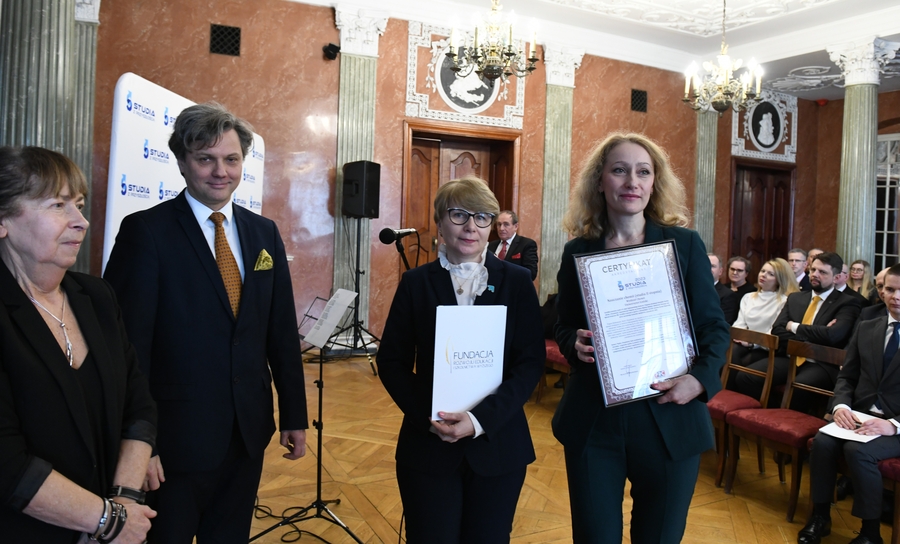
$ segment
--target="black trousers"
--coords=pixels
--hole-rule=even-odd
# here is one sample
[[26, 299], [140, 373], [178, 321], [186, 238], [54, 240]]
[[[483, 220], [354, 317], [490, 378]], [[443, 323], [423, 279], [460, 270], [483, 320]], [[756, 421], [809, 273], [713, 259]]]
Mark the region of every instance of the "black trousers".
[[235, 423], [228, 451], [221, 465], [204, 472], [180, 472], [165, 470], [165, 459], [161, 457], [166, 479], [157, 492], [148, 494], [148, 505], [158, 512], [148, 535], [148, 542], [152, 544], [191, 544], [196, 534], [198, 544], [246, 544], [249, 538], [253, 509], [261, 475], [264, 456], [262, 451], [256, 458], [249, 456], [239, 431]]
[[[834, 389], [839, 368], [834, 365], [818, 363], [813, 361], [806, 361], [799, 367], [795, 378], [795, 382], [809, 385], [828, 390]], [[734, 382], [736, 391], [757, 399], [761, 397], [764, 381], [762, 377], [755, 376], [738, 371]], [[793, 394], [790, 408], [803, 412], [807, 412], [823, 396], [804, 391], [796, 390]], [[772, 389], [786, 383], [787, 375], [791, 360], [786, 357], [775, 357]], [[746, 366], [765, 372], [768, 364], [768, 360], [761, 360]], [[776, 400], [770, 395], [769, 407], [777, 406]]]
[[651, 399], [606, 409], [598, 416], [584, 451], [565, 450], [572, 519], [574, 544], [621, 544], [623, 532], [622, 507], [626, 477], [630, 482], [633, 502], [631, 525], [631, 543], [636, 544], [680, 543], [683, 537], [688, 511], [699, 471], [700, 455], [677, 461], [670, 458], [659, 430], [647, 403], [657, 401]]
[[881, 517], [882, 509], [882, 478], [877, 465], [880, 460], [896, 457], [900, 457], [900, 436], [883, 436], [866, 443], [839, 439], [820, 432], [815, 437], [809, 458], [810, 472], [810, 496], [814, 504], [831, 503], [835, 484], [839, 459], [845, 458], [855, 496], [851, 514], [862, 519], [877, 519]]
[[509, 542], [515, 510], [526, 473], [526, 467], [517, 468], [508, 473], [497, 476], [483, 476], [475, 473], [464, 459], [457, 469], [441, 473], [425, 473], [397, 465], [397, 476], [406, 522], [407, 544], [501, 544]]

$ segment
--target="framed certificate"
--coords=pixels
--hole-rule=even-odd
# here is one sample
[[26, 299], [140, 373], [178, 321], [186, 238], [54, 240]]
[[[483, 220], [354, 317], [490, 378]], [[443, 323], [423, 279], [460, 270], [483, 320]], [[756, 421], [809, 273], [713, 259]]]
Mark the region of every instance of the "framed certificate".
[[687, 373], [697, 355], [697, 346], [674, 241], [661, 242], [574, 256], [586, 313], [593, 338], [594, 354], [606, 407], [663, 394], [650, 388], [651, 384], [673, 378]]

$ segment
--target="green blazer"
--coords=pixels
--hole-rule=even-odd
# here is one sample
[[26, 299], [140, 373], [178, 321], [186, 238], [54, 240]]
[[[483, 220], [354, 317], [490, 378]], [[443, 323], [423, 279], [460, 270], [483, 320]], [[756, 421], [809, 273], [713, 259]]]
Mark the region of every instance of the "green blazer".
[[[705, 387], [705, 392], [685, 405], [658, 404], [655, 398], [637, 402], [648, 402], [672, 460], [681, 460], [710, 449], [714, 444], [712, 423], [704, 403], [721, 389], [719, 371], [723, 365], [729, 341], [729, 328], [722, 311], [709, 269], [709, 262], [704, 245], [695, 231], [679, 227], [662, 227], [648, 220], [645, 232], [645, 243], [674, 240], [684, 281], [699, 352], [691, 373]], [[595, 365], [579, 362], [574, 347], [577, 329], [587, 329], [588, 325], [577, 277], [573, 255], [605, 250], [605, 239], [591, 240], [576, 238], [566, 243], [558, 276], [559, 293], [558, 298], [559, 319], [555, 328], [556, 341], [572, 366], [571, 377], [552, 421], [554, 435], [568, 449], [583, 449], [596, 419], [615, 409], [605, 407], [599, 377]]]

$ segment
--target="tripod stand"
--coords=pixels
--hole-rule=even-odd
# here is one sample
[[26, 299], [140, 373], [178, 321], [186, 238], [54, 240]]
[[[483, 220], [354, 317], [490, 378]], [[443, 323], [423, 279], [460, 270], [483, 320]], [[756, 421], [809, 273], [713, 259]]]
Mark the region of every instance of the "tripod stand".
[[312, 519], [322, 519], [340, 527], [359, 544], [364, 544], [326, 505], [331, 504], [340, 504], [340, 499], [323, 500], [322, 495], [322, 436], [323, 424], [322, 420], [323, 408], [323, 391], [324, 383], [323, 378], [324, 354], [320, 347], [319, 358], [319, 378], [315, 381], [318, 391], [318, 420], [314, 420], [313, 424], [317, 432], [317, 462], [316, 499], [309, 505], [305, 507], [293, 507], [299, 508], [297, 512], [284, 518], [280, 522], [250, 538], [251, 542], [280, 527], [290, 525], [298, 534], [298, 539], [305, 533], [327, 543], [329, 542], [318, 535], [298, 528], [293, 524]]
[[[331, 347], [338, 346], [348, 348], [352, 354], [364, 354], [367, 356], [373, 375], [377, 376], [377, 372], [368, 349], [369, 344], [374, 345], [375, 342], [381, 342], [379, 338], [362, 326], [359, 314], [360, 297], [358, 297], [354, 303], [353, 310], [353, 318], [351, 323], [337, 331], [334, 336], [337, 337], [348, 331], [352, 330], [352, 338], [349, 344], [333, 341]], [[360, 280], [361, 226], [361, 219], [357, 219], [356, 236], [356, 258], [355, 279], [354, 284], [356, 293], [360, 293]], [[362, 336], [364, 331], [372, 340], [368, 341]]]

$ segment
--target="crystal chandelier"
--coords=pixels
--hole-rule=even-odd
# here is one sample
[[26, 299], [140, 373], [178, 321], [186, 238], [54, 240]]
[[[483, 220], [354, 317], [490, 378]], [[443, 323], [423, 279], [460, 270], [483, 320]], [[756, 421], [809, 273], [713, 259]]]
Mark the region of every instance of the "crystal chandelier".
[[[742, 67], [742, 59], [732, 59], [727, 53], [728, 46], [725, 39], [725, 0], [723, 0], [722, 33], [721, 51], [715, 63], [709, 61], [703, 62], [704, 76], [699, 74], [696, 62], [692, 63], [685, 73], [685, 88], [683, 101], [695, 110], [707, 110], [712, 109], [722, 114], [730, 108], [736, 112], [756, 105], [759, 101], [761, 86], [762, 68], [752, 58], [738, 78], [735, 73]], [[755, 92], [753, 85], [755, 76]]]
[[474, 39], [470, 47], [467, 35], [461, 47], [457, 42], [455, 27], [451, 32], [449, 49], [446, 55], [452, 63], [450, 69], [462, 78], [467, 77], [474, 70], [480, 79], [493, 81], [499, 78], [506, 82], [510, 76], [525, 77], [535, 70], [537, 61], [535, 43], [536, 36], [533, 34], [527, 59], [522, 50], [517, 49], [513, 42], [513, 26], [512, 17], [506, 19], [501, 12], [502, 8], [498, 0], [491, 0], [492, 6], [486, 20], [475, 25]]

